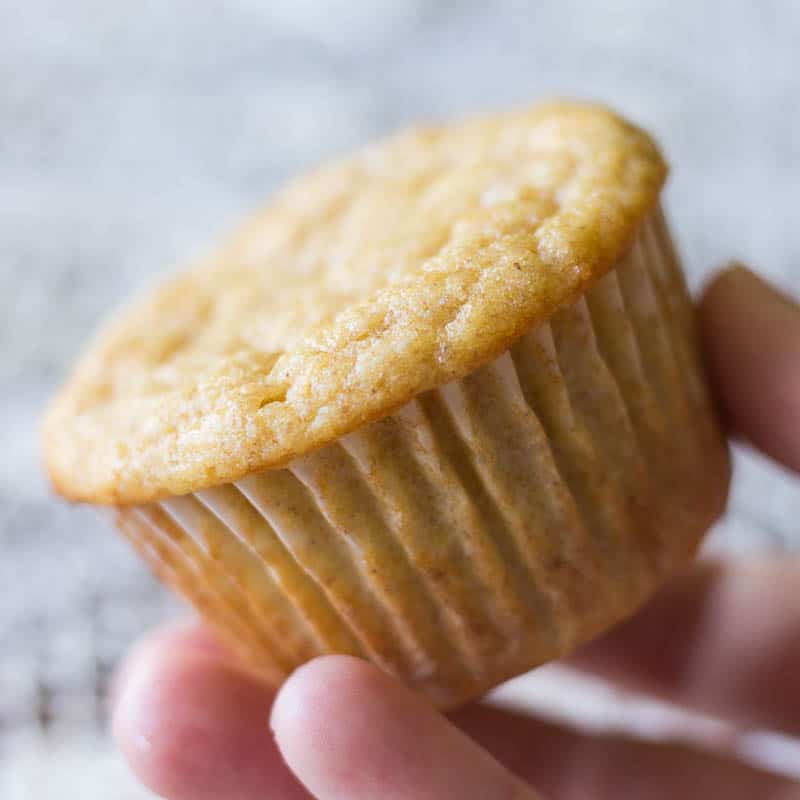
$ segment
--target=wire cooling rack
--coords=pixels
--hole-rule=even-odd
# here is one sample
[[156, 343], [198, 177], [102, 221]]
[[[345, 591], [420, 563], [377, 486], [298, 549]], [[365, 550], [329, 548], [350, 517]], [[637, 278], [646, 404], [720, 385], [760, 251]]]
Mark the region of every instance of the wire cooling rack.
[[114, 666], [123, 650], [147, 627], [174, 613], [175, 604], [164, 591], [146, 580], [138, 591], [117, 595], [88, 595], [80, 607], [72, 609], [61, 618], [33, 618], [25, 622], [23, 630], [9, 632], [8, 637], [15, 646], [4, 651], [0, 669], [0, 747], [4, 737], [22, 731], [36, 730], [45, 737], [80, 728], [89, 731], [100, 731], [104, 725], [109, 682]]
[[175, 614], [177, 606], [164, 590], [145, 577], [135, 589], [117, 593], [91, 593], [58, 616], [32, 616], [5, 633], [0, 659], [0, 798], [7, 800], [52, 800], [75, 797], [84, 800], [136, 800], [152, 796], [136, 785], [107, 736], [107, 700], [112, 672], [125, 648], [145, 629]]

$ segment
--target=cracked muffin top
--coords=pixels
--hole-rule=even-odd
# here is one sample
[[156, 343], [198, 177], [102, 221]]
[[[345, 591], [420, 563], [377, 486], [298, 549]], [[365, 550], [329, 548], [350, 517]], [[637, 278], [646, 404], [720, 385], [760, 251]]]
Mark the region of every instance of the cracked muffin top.
[[528, 329], [572, 301], [623, 256], [644, 216], [654, 207], [667, 170], [657, 148], [646, 134], [601, 107], [555, 103], [524, 111], [408, 131], [294, 180], [205, 262], [172, 279], [110, 320], [95, 338], [47, 414], [44, 431], [45, 459], [54, 486], [73, 500], [117, 504], [144, 502], [234, 480], [254, 471], [279, 466], [401, 406], [417, 394], [462, 376], [499, 354]]

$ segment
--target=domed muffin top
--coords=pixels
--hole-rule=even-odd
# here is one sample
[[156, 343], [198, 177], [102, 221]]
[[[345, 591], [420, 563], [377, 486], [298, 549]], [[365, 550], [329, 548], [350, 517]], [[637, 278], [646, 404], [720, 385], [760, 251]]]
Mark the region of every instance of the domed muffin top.
[[204, 263], [178, 276], [112, 319], [99, 333], [46, 415], [44, 435], [46, 466], [57, 489], [72, 499], [117, 504], [144, 502], [234, 480], [256, 470], [279, 466], [401, 406], [417, 394], [462, 376], [500, 353], [525, 331], [571, 301], [622, 258], [644, 216], [654, 207], [667, 170], [650, 137], [603, 108], [556, 102], [529, 110], [405, 132], [297, 179]]

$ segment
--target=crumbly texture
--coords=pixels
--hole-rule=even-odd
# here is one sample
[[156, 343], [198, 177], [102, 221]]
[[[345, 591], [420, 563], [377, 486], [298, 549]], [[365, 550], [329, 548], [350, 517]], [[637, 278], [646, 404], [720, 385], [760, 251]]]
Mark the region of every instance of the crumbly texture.
[[602, 108], [561, 103], [450, 126], [409, 131], [294, 181], [206, 263], [174, 279], [114, 319], [98, 335], [47, 414], [44, 431], [46, 464], [56, 489], [73, 500], [120, 504], [146, 502], [232, 481], [259, 470], [279, 466], [391, 412], [420, 393], [464, 375], [498, 355], [535, 323], [547, 320], [611, 268], [627, 251], [643, 218], [654, 206], [667, 169], [649, 136]]

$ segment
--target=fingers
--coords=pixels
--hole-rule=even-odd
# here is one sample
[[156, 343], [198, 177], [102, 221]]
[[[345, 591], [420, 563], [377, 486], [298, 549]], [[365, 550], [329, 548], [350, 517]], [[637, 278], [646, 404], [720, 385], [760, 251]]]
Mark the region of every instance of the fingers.
[[267, 725], [273, 694], [257, 681], [229, 666], [224, 651], [199, 627], [172, 628], [152, 637], [135, 649], [119, 676], [114, 691], [116, 699], [112, 725], [115, 738], [137, 776], [149, 788], [170, 800], [309, 800], [308, 795], [283, 764]]
[[485, 706], [475, 706], [454, 716], [457, 723], [479, 743], [521, 777], [540, 788], [546, 797], [562, 800], [618, 800], [623, 797], [641, 800], [704, 800], [709, 797], [729, 800], [800, 800], [800, 786], [789, 780], [748, 766], [729, 758], [696, 750], [676, 743], [662, 744], [629, 739], [620, 736], [586, 735], [524, 715]]
[[[271, 721], [280, 750], [297, 774], [319, 800], [405, 799], [492, 798], [519, 800], [536, 797], [527, 780], [560, 800], [623, 798], [724, 797], [728, 800], [796, 800], [800, 795], [797, 785], [724, 758], [704, 754], [676, 745], [657, 745], [614, 737], [587, 736], [518, 714], [480, 706], [455, 714], [454, 725], [370, 665], [347, 657], [329, 657], [312, 662], [290, 678], [274, 704]], [[266, 727], [271, 692], [227, 664], [224, 653], [196, 630], [173, 630], [148, 640], [133, 656], [120, 681], [114, 727], [116, 736], [137, 772], [147, 785], [170, 800], [194, 800], [224, 797], [229, 800], [309, 800], [309, 796], [283, 764]]]
[[328, 800], [474, 800], [489, 798], [523, 800], [539, 796], [422, 700], [365, 662], [345, 656], [331, 656], [309, 663], [292, 676], [277, 697], [271, 719], [277, 742], [287, 763], [316, 798]]
[[[547, 797], [563, 800], [616, 800], [629, 797], [650, 800], [725, 798], [729, 800], [799, 800], [800, 787], [788, 780], [750, 767], [729, 758], [704, 753], [676, 744], [656, 744], [611, 736], [588, 736], [526, 716], [479, 705], [456, 714], [449, 722], [369, 665], [348, 657], [328, 657], [301, 668], [279, 694], [271, 717], [277, 740], [287, 762], [319, 800], [435, 800], [486, 798], [521, 800], [535, 795], [525, 785], [536, 786]], [[524, 783], [510, 777], [515, 773]]]
[[710, 373], [717, 390], [719, 401], [734, 432], [750, 440], [755, 446], [792, 469], [800, 472], [800, 307], [741, 266], [720, 273], [706, 290], [700, 304], [700, 327]]
[[576, 654], [570, 663], [622, 684], [748, 726], [775, 729], [797, 735], [800, 729], [800, 604], [797, 600], [800, 583], [800, 559], [789, 559], [749, 564], [703, 564], [662, 591], [642, 612]]
[[[280, 693], [271, 717], [276, 739], [296, 774], [323, 800], [373, 798], [464, 799], [490, 797], [521, 800], [538, 796], [422, 701], [367, 664], [344, 656], [320, 659], [295, 673]], [[145, 785], [170, 800], [309, 800], [310, 796], [283, 763], [267, 724], [273, 693], [229, 665], [224, 652], [199, 628], [175, 628], [153, 636], [134, 651], [117, 680], [113, 733], [133, 769]]]

